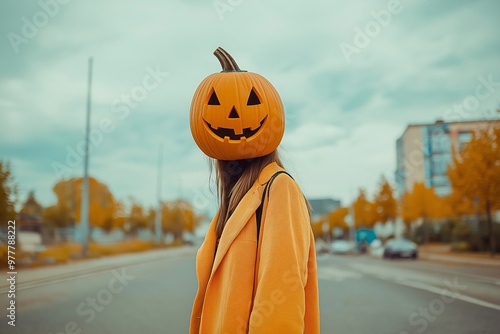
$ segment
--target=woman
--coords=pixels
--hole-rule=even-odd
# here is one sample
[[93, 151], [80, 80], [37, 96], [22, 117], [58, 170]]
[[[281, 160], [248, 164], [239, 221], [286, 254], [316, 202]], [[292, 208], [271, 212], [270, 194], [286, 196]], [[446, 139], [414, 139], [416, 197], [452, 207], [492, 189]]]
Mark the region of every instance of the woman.
[[194, 301], [190, 325], [190, 334], [279, 333], [319, 333], [319, 304], [314, 240], [309, 219], [308, 205], [299, 187], [291, 177], [285, 173], [276, 150], [284, 133], [284, 112], [279, 95], [271, 84], [258, 74], [241, 71], [234, 60], [225, 50], [218, 48], [214, 53], [221, 63], [223, 70], [204, 79], [195, 93], [191, 107], [190, 121], [193, 137], [202, 151], [215, 160], [216, 180], [220, 207], [210, 226], [205, 239], [197, 254], [196, 265], [198, 280], [198, 291]]

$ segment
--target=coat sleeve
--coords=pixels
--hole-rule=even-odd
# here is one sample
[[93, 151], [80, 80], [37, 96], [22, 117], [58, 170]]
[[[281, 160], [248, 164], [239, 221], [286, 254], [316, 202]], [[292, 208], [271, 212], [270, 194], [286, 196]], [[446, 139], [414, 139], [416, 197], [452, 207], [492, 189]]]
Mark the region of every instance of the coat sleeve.
[[289, 334], [304, 333], [305, 299], [305, 288], [307, 281], [307, 272], [310, 241], [310, 222], [307, 207], [303, 196], [297, 184], [289, 176], [281, 175], [273, 181], [268, 197], [267, 211], [264, 208], [260, 237], [260, 252], [257, 269], [257, 283], [254, 301], [249, 324], [249, 333], [285, 333]]

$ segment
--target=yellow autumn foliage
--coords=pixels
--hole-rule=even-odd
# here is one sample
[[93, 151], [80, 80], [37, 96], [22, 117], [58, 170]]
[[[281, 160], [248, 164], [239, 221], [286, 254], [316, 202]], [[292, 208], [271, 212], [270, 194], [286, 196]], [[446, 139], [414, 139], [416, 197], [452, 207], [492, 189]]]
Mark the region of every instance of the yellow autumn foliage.
[[[110, 230], [115, 227], [122, 227], [123, 220], [117, 219], [116, 213], [119, 211], [120, 205], [114, 198], [107, 186], [93, 177], [89, 177], [89, 222], [92, 227], [97, 227], [106, 230]], [[54, 185], [53, 190], [57, 197], [57, 202], [56, 207], [63, 211], [68, 209], [74, 222], [80, 222], [82, 196], [83, 178], [73, 178], [66, 180], [61, 180]]]

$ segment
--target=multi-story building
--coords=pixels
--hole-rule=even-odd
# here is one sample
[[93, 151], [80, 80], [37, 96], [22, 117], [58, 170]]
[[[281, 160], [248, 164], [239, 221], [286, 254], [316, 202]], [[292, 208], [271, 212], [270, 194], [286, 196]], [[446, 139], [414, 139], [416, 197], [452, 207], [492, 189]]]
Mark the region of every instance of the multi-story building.
[[321, 199], [308, 199], [311, 206], [311, 222], [314, 222], [322, 218], [342, 205], [341, 204], [340, 200], [329, 198], [323, 198]]
[[473, 132], [487, 127], [493, 122], [500, 122], [489, 120], [451, 122], [447, 123], [439, 120], [431, 124], [410, 124], [396, 143], [397, 164], [395, 176], [398, 195], [402, 195], [407, 191], [411, 191], [414, 183], [418, 182], [425, 183], [426, 186], [435, 188], [436, 195], [445, 196], [451, 192], [451, 188], [447, 174], [447, 166], [452, 160], [452, 153], [454, 149], [460, 150], [471, 138]]

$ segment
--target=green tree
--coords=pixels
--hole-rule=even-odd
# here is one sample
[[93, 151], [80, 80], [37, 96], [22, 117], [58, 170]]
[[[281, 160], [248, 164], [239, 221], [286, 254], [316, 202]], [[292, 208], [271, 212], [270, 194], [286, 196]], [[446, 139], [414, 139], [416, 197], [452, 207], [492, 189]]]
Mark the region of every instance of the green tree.
[[11, 169], [9, 164], [0, 160], [0, 226], [7, 226], [8, 220], [14, 220], [16, 214], [15, 207], [17, 200], [17, 186], [14, 181]]

